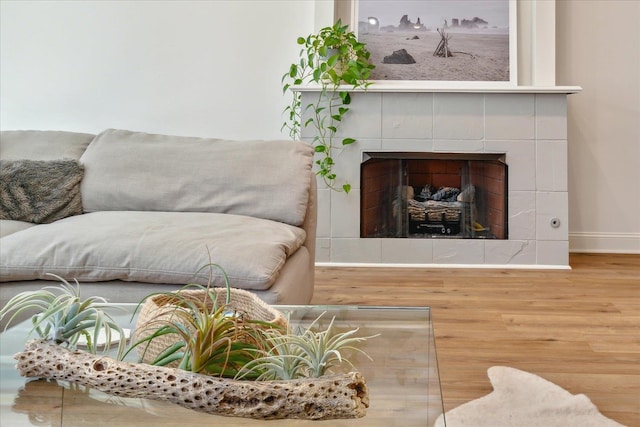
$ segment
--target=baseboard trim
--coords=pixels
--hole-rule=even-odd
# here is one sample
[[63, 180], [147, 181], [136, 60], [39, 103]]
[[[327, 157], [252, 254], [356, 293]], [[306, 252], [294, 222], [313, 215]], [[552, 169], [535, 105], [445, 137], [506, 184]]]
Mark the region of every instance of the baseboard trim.
[[569, 251], [575, 253], [612, 253], [635, 254], [640, 254], [640, 233], [609, 233], [587, 232], [575, 232], [569, 234]]
[[403, 264], [381, 263], [356, 263], [334, 262], [316, 262], [315, 267], [355, 267], [378, 268], [414, 268], [437, 269], [492, 269], [545, 270], [571, 270], [571, 267], [567, 265], [539, 265], [517, 264]]

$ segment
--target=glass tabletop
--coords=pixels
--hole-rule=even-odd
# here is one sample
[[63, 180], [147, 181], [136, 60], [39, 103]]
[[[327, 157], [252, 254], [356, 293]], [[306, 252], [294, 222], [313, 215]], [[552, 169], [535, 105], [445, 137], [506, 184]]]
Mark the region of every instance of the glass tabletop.
[[[325, 329], [334, 317], [334, 326], [338, 332], [359, 328], [357, 336], [379, 335], [358, 345], [374, 360], [355, 352], [350, 355], [350, 360], [364, 377], [369, 391], [370, 405], [364, 418], [326, 421], [294, 420], [265, 421], [217, 416], [196, 412], [171, 403], [135, 398], [118, 398], [83, 386], [61, 381], [38, 380], [21, 377], [16, 370], [13, 355], [23, 349], [30, 327], [30, 322], [23, 322], [0, 334], [0, 425], [5, 426], [152, 426], [194, 426], [209, 425], [232, 426], [256, 426], [268, 423], [279, 426], [377, 426], [392, 427], [433, 426], [437, 418], [443, 414], [443, 405], [430, 308], [425, 307], [320, 306], [275, 306], [287, 316], [292, 327], [306, 327], [319, 317], [318, 326]], [[122, 327], [134, 329], [136, 304], [114, 304], [110, 309], [110, 313]], [[136, 361], [133, 351], [131, 361]]]

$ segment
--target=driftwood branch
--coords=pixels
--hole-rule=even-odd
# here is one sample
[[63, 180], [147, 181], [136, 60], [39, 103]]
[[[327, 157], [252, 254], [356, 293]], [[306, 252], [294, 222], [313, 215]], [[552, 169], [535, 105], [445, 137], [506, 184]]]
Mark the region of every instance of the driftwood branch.
[[369, 402], [367, 389], [364, 379], [359, 373], [353, 372], [348, 374], [301, 380], [260, 382], [256, 381], [239, 381], [202, 375], [178, 369], [123, 362], [104, 356], [95, 355], [79, 350], [70, 350], [49, 341], [33, 340], [27, 343], [24, 351], [13, 356], [18, 361], [16, 367], [22, 376], [61, 380], [83, 385], [116, 396], [168, 401], [193, 410], [217, 415], [264, 419], [299, 418], [314, 419], [356, 418], [365, 416]]
[[449, 48], [448, 43], [450, 36], [446, 34], [444, 28], [441, 31], [438, 27], [437, 32], [441, 35], [441, 39], [433, 54], [433, 56], [445, 57], [449, 57], [453, 56], [453, 55]]
[[450, 53], [455, 53], [468, 55], [471, 56], [472, 59], [475, 59], [476, 58], [474, 54], [466, 52], [460, 51], [453, 51]]

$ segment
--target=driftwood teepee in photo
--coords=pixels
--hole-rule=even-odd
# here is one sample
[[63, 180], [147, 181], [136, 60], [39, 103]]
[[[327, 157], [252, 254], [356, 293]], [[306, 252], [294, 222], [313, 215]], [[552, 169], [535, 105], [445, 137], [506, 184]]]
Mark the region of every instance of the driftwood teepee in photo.
[[452, 57], [453, 55], [449, 48], [448, 43], [450, 36], [446, 34], [443, 27], [443, 29], [437, 29], [437, 30], [441, 37], [441, 39], [438, 45], [433, 54], [433, 56], [446, 57]]

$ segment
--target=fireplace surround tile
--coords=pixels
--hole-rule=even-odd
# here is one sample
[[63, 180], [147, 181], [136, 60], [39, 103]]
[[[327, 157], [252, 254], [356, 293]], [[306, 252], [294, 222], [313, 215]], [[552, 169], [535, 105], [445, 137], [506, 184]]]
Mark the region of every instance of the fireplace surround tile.
[[481, 153], [485, 152], [484, 144], [482, 140], [465, 140], [462, 139], [458, 140], [433, 140], [433, 151], [437, 153], [439, 152], [446, 153]]
[[509, 191], [508, 196], [508, 210], [509, 238], [517, 240], [536, 240], [536, 193], [533, 191]]
[[514, 95], [508, 98], [498, 94], [487, 94], [485, 98], [485, 138], [491, 140], [531, 140], [535, 138], [535, 107], [534, 96], [529, 94], [520, 94]]
[[453, 239], [433, 239], [433, 259], [436, 264], [484, 264], [485, 244], [485, 240]]
[[[431, 152], [435, 151], [433, 139], [383, 139], [381, 142], [382, 151], [411, 152]], [[368, 150], [360, 150], [361, 153]]]
[[429, 264], [433, 263], [433, 239], [408, 239], [394, 238], [392, 239], [382, 239], [381, 252], [382, 258], [382, 262], [396, 264]]
[[360, 212], [360, 190], [356, 189], [352, 189], [349, 194], [342, 193], [334, 195], [337, 197], [332, 197], [331, 204], [331, 235], [336, 238], [359, 238], [360, 232], [360, 220], [359, 215], [353, 215], [353, 212]]
[[425, 96], [417, 93], [385, 93], [382, 98], [382, 137], [391, 139], [404, 138], [433, 138], [433, 121], [429, 119], [433, 116], [433, 95], [429, 94]]
[[316, 238], [316, 259], [318, 261], [331, 259], [331, 238]]
[[557, 95], [547, 94], [537, 94], [535, 97], [536, 119], [536, 138], [539, 140], [567, 140], [567, 125], [566, 114], [567, 102], [566, 97]]
[[565, 192], [536, 192], [536, 239], [541, 240], [568, 240], [568, 201]]
[[508, 265], [528, 265], [535, 264], [536, 258], [536, 242], [528, 240], [510, 240], [506, 243], [487, 240], [485, 243], [485, 261], [487, 264]]
[[[343, 121], [336, 134], [336, 138], [352, 137], [359, 139], [365, 138], [378, 139], [381, 137], [382, 121], [381, 109], [382, 93], [352, 93], [351, 100], [349, 118]], [[305, 105], [311, 102], [317, 102], [319, 95], [318, 93], [305, 93]], [[313, 131], [312, 128], [304, 128], [302, 134], [304, 140], [312, 141], [310, 135]], [[309, 109], [304, 111], [300, 121], [305, 124], [307, 120], [312, 117], [312, 111]]]
[[337, 137], [354, 137], [358, 139], [378, 139], [381, 137], [382, 121], [382, 93], [354, 93], [351, 97], [351, 103], [348, 107], [357, 113], [357, 117], [353, 114], [343, 121], [336, 134]]
[[568, 171], [568, 163], [567, 142], [564, 140], [557, 140], [553, 141], [538, 141], [537, 145], [536, 160], [536, 164], [540, 165], [541, 169], [544, 169], [544, 173], [537, 174], [536, 179], [536, 188], [540, 191], [568, 191], [568, 185], [567, 181]]
[[331, 244], [331, 255], [332, 259], [336, 259], [346, 263], [379, 263], [381, 258], [381, 239], [376, 238], [372, 239], [342, 238], [334, 238]]
[[316, 232], [318, 236], [331, 236], [331, 223], [330, 219], [331, 213], [331, 197], [330, 190], [322, 187], [318, 183], [317, 200], [317, 225]]
[[536, 243], [536, 264], [540, 265], [561, 266], [565, 266], [569, 265], [569, 245], [568, 241], [548, 241], [538, 240]]
[[475, 93], [437, 93], [433, 95], [434, 97], [434, 139], [481, 140], [484, 136], [484, 95]]

